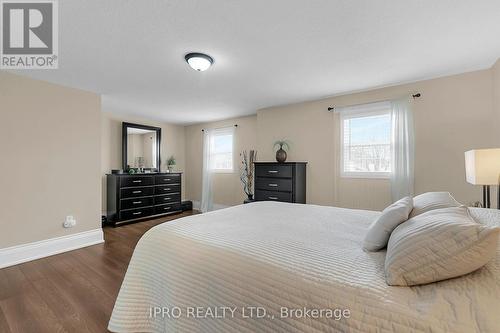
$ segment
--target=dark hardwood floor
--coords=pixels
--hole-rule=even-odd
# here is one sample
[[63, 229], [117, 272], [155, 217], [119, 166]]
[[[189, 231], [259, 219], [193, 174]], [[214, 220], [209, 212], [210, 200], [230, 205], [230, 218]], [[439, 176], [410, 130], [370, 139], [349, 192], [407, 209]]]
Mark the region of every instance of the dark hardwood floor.
[[6, 268], [0, 270], [0, 333], [87, 332], [108, 332], [106, 328], [122, 281], [135, 246], [142, 235], [153, 226], [196, 213], [187, 212], [177, 215], [123, 226], [115, 228], [104, 227], [105, 243], [80, 249]]

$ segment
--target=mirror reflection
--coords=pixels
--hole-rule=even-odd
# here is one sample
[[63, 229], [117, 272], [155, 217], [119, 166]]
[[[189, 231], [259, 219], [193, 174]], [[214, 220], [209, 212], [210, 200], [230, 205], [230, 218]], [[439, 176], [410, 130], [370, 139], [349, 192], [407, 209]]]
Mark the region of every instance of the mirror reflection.
[[156, 143], [157, 145], [156, 131], [129, 127], [127, 129], [127, 164], [129, 168], [146, 169], [153, 169], [157, 168], [157, 150]]

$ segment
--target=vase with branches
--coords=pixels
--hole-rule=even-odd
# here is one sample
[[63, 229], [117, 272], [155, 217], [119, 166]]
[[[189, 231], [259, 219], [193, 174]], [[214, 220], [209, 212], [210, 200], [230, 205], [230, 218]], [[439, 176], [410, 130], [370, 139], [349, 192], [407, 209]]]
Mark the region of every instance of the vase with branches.
[[247, 152], [246, 150], [240, 153], [241, 159], [242, 157], [240, 169], [240, 179], [243, 185], [243, 189], [249, 200], [253, 200], [253, 187], [254, 171], [254, 167], [253, 163], [256, 161], [257, 155], [257, 151], [253, 150]]
[[290, 148], [290, 144], [288, 140], [281, 139], [283, 140], [278, 140], [274, 143], [273, 147], [275, 150], [278, 146], [279, 147], [276, 152], [276, 158], [277, 162], [282, 163], [286, 161], [287, 156], [287, 152]]

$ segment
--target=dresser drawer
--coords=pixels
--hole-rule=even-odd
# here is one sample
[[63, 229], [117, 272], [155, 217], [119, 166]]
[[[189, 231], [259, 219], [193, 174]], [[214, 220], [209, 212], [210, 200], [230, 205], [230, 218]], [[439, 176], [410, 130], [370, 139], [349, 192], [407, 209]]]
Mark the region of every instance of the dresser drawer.
[[156, 205], [169, 203], [180, 202], [180, 194], [178, 193], [176, 194], [163, 195], [155, 196], [154, 199], [154, 204]]
[[255, 172], [257, 177], [270, 177], [287, 178], [291, 178], [292, 176], [292, 166], [290, 165], [281, 165], [277, 164], [269, 165], [258, 165], [258, 163], [255, 167]]
[[152, 196], [154, 193], [154, 188], [155, 187], [152, 186], [148, 187], [139, 187], [123, 188], [119, 191], [121, 191], [121, 198], [139, 197], [148, 196]]
[[155, 186], [155, 195], [170, 194], [176, 193], [180, 193], [181, 189], [180, 185], [160, 185]]
[[120, 219], [123, 220], [134, 219], [144, 217], [146, 217], [154, 214], [154, 210], [153, 207], [145, 207], [141, 208], [125, 210], [120, 211]]
[[153, 176], [128, 176], [126, 177], [122, 177], [121, 180], [120, 185], [122, 188], [125, 187], [146, 186], [154, 184], [154, 180]]
[[277, 201], [288, 202], [292, 202], [292, 193], [288, 192], [264, 191], [266, 190], [256, 190], [255, 193], [256, 197], [255, 197], [257, 201]]
[[153, 206], [153, 197], [142, 197], [140, 198], [123, 199], [120, 201], [121, 207], [119, 208], [123, 209], [125, 209], [138, 208], [148, 206]]
[[292, 192], [292, 179], [280, 178], [257, 178], [255, 184], [255, 188], [258, 190], [282, 191]]
[[162, 214], [171, 212], [180, 211], [181, 209], [181, 208], [180, 204], [168, 204], [164, 205], [159, 205], [154, 207], [155, 214]]
[[173, 174], [169, 175], [159, 175], [155, 176], [155, 184], [180, 184], [181, 180], [181, 178], [180, 174]]

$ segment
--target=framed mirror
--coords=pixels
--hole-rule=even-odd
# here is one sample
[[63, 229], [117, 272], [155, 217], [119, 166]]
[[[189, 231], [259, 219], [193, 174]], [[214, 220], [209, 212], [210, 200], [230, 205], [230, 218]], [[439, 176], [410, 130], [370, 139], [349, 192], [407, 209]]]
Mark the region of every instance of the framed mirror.
[[143, 125], [124, 122], [122, 124], [122, 160], [123, 170], [135, 169], [138, 172], [160, 172], [160, 154], [161, 132], [161, 128], [157, 127]]

